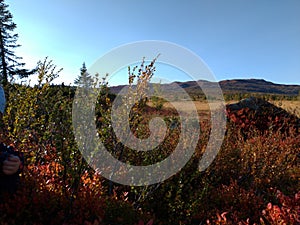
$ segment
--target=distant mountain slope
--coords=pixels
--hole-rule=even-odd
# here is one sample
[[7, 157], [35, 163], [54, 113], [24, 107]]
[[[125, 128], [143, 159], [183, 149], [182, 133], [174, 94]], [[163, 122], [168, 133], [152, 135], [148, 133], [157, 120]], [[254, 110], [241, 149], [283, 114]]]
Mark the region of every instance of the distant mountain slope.
[[[235, 79], [231, 80], [225, 80], [218, 82], [221, 88], [224, 93], [255, 93], [272, 94], [276, 94], [294, 96], [298, 95], [300, 90], [300, 85], [292, 85], [278, 84], [263, 80], [264, 79]], [[185, 90], [190, 93], [195, 93], [201, 91], [199, 87], [198, 83], [200, 83], [202, 87], [208, 87], [215, 86], [213, 82], [203, 80], [199, 80], [198, 82], [193, 81], [181, 82], [174, 82], [167, 84], [162, 84], [163, 88], [167, 91], [176, 92], [179, 86]], [[118, 93], [122, 88], [127, 85], [121, 85], [119, 86], [114, 86], [110, 88], [112, 93]]]
[[273, 94], [294, 95], [298, 95], [298, 94], [300, 90], [300, 85], [291, 85], [277, 84], [261, 79], [236, 79], [234, 80], [228, 80], [220, 81], [219, 83], [223, 91], [230, 92], [243, 92], [241, 93], [252, 92], [260, 93]]

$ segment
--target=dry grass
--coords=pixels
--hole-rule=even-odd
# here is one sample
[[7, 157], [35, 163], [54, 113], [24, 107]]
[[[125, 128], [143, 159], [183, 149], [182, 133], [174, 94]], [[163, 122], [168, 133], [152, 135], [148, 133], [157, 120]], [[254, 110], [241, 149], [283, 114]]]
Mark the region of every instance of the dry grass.
[[179, 109], [183, 110], [188, 113], [192, 111], [194, 107], [192, 106], [195, 106], [198, 111], [209, 111], [209, 106], [207, 102], [193, 101], [175, 101], [171, 103], [169, 102], [165, 103], [164, 106], [166, 108], [170, 108], [174, 107], [175, 109], [179, 108]]
[[[210, 107], [208, 103], [204, 101], [192, 101], [194, 102], [188, 101], [174, 101], [176, 102], [172, 102], [172, 104], [168, 102], [164, 104], [164, 108], [179, 108], [187, 113], [188, 113], [192, 112], [193, 108], [191, 105], [192, 102], [200, 114], [208, 114], [210, 111]], [[299, 117], [300, 117], [300, 101], [291, 101], [286, 100], [282, 101], [271, 101], [269, 102], [279, 107], [280, 107], [293, 114]], [[234, 103], [238, 101], [229, 101], [231, 102], [226, 102], [226, 104]], [[215, 107], [214, 103], [210, 106]]]
[[275, 105], [284, 109], [290, 113], [295, 115], [300, 118], [300, 100], [298, 101], [289, 101], [285, 100], [283, 101], [272, 101], [271, 103]]

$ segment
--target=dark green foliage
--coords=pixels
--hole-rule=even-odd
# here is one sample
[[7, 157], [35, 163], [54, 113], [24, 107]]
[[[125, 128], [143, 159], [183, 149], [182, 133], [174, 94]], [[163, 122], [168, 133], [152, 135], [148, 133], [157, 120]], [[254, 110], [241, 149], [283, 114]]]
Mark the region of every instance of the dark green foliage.
[[80, 87], [90, 88], [93, 87], [94, 82], [95, 82], [93, 78], [89, 73], [88, 75], [87, 69], [85, 63], [83, 63], [82, 68], [80, 70], [80, 75], [75, 79], [74, 84], [79, 86]]
[[18, 34], [13, 33], [17, 25], [13, 21], [13, 15], [9, 12], [7, 3], [5, 4], [4, 0], [0, 0], [0, 67], [1, 75], [0, 79], [3, 86], [5, 86], [8, 82], [8, 78], [17, 75], [22, 78], [27, 77], [32, 74], [35, 70], [30, 71], [22, 68], [25, 64], [19, 62], [22, 58], [15, 55], [14, 49], [21, 45], [17, 44]]

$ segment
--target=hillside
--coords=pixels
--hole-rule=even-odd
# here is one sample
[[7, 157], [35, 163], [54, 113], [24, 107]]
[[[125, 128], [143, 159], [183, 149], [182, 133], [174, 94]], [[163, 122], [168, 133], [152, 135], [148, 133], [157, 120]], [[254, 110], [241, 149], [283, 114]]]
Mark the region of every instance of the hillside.
[[[264, 79], [235, 79], [231, 80], [225, 80], [218, 82], [224, 94], [241, 93], [254, 93], [271, 94], [291, 96], [297, 96], [300, 91], [300, 85], [292, 85], [278, 84], [263, 80]], [[197, 81], [199, 82], [192, 81], [180, 82], [174, 82], [166, 84], [161, 85], [165, 91], [176, 92], [178, 85], [189, 93], [201, 93], [201, 89], [199, 87], [198, 83], [199, 83], [204, 87], [211, 88], [209, 87], [215, 86], [213, 82], [202, 80]], [[112, 93], [118, 93], [122, 88], [127, 85], [122, 85], [120, 86], [114, 86], [110, 88]]]
[[237, 79], [233, 80], [226, 80], [219, 82], [220, 85], [223, 91], [228, 92], [252, 92], [270, 94], [294, 95], [298, 95], [298, 94], [300, 90], [300, 85], [291, 85], [277, 84], [261, 79]]

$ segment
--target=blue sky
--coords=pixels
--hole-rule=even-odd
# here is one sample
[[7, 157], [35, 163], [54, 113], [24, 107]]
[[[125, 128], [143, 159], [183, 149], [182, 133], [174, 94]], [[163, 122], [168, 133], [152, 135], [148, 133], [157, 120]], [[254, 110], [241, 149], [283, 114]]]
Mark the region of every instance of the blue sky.
[[[256, 78], [263, 79], [277, 83], [292, 84], [300, 84], [300, 1], [296, 0], [279, 1], [263, 0], [191, 0], [187, 1], [161, 0], [146, 1], [128, 0], [53, 0], [49, 1], [31, 0], [22, 1], [6, 0], [17, 27], [16, 31], [19, 35], [18, 43], [22, 45], [16, 52], [21, 56], [28, 67], [34, 66], [38, 60], [42, 60], [47, 56], [59, 67], [65, 68], [57, 82], [72, 83], [79, 74], [83, 61], [89, 67], [105, 53], [118, 46], [137, 41], [148, 40], [161, 40], [175, 43], [190, 50], [202, 58], [214, 74], [217, 80], [241, 78]], [[173, 79], [180, 80], [180, 76], [176, 75]]]

